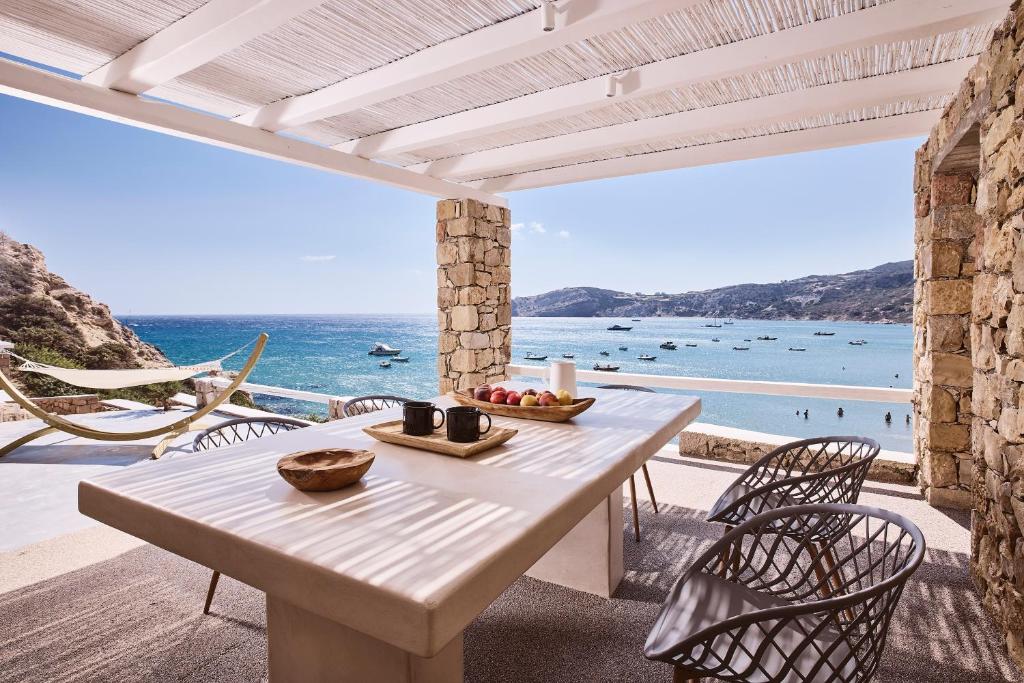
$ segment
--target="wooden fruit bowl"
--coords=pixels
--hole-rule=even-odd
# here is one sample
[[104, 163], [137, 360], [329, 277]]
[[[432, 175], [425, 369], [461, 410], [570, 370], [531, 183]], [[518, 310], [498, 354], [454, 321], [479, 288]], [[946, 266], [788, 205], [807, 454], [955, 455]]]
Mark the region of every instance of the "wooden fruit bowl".
[[512, 406], [487, 402], [474, 399], [468, 391], [449, 392], [452, 398], [461, 405], [474, 406], [489, 414], [513, 418], [555, 422], [564, 422], [582, 413], [594, 404], [595, 398], [574, 399], [570, 405], [562, 406], [538, 406], [534, 407]]
[[277, 464], [278, 473], [292, 486], [302, 491], [333, 491], [355, 483], [368, 471], [374, 460], [374, 453], [364, 450], [338, 449], [325, 449], [294, 453], [280, 459]]

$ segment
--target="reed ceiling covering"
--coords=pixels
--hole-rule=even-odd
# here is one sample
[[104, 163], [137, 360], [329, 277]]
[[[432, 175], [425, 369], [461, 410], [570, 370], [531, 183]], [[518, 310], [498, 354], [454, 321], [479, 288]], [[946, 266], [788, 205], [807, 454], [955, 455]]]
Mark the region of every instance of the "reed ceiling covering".
[[[243, 150], [440, 195], [488, 197], [489, 193], [691, 165], [926, 134], [1008, 8], [1009, 0], [557, 0], [548, 7], [540, 0], [125, 0], [0, 0], [0, 52], [79, 76], [82, 83], [36, 83], [16, 64], [0, 70], [0, 91]], [[156, 99], [206, 113], [212, 131], [206, 136], [201, 119], [181, 119], [149, 106]], [[140, 103], [137, 116], [125, 95]]]

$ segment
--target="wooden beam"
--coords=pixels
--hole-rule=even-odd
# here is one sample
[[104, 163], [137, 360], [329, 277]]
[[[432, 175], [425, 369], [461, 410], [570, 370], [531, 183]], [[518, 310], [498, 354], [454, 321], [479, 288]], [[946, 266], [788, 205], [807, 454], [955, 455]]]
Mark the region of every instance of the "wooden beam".
[[873, 77], [837, 83], [613, 125], [511, 145], [408, 167], [412, 170], [447, 179], [474, 179], [507, 174], [507, 170], [535, 163], [549, 163], [554, 167], [560, 160], [575, 158], [603, 150], [640, 144], [676, 136], [696, 136], [719, 131], [788, 122], [822, 114], [847, 111], [904, 100], [914, 100], [947, 94], [955, 90], [975, 62], [972, 57], [959, 60]]
[[504, 199], [472, 188], [451, 183], [290, 138], [245, 126], [188, 109], [111, 90], [54, 74], [6, 60], [0, 60], [0, 94], [9, 95], [120, 123], [234, 150], [340, 174], [369, 180], [442, 198], [474, 198], [487, 203], [507, 206]]
[[538, 54], [625, 26], [700, 3], [705, 0], [563, 0], [556, 7], [555, 28], [551, 31], [541, 30], [541, 8], [427, 48], [407, 57], [349, 78], [314, 92], [272, 103], [237, 117], [235, 121], [272, 131], [279, 131], [355, 110], [513, 61]]
[[[882, 43], [926, 37], [998, 20], [1004, 16], [1008, 5], [1007, 0], [894, 0], [879, 6], [646, 65], [630, 71], [615, 102], [629, 101], [671, 88], [729, 77], [844, 51]], [[369, 158], [386, 157], [439, 145], [452, 143], [577, 114], [611, 102], [606, 96], [606, 77], [602, 76], [451, 115], [399, 128], [336, 145], [337, 149]]]
[[506, 192], [622, 176], [796, 153], [926, 135], [939, 118], [940, 110], [928, 111], [838, 125], [703, 145], [592, 162], [493, 178], [466, 184], [488, 192]]
[[305, 11], [321, 4], [324, 0], [212, 0], [105, 65], [84, 76], [82, 80], [91, 84], [135, 94], [141, 93], [190, 71], [273, 29]]

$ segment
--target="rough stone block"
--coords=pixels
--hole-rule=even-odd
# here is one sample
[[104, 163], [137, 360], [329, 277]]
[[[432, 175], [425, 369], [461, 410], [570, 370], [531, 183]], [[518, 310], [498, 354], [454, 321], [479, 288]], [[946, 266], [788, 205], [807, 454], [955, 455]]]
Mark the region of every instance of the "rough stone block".
[[[970, 445], [970, 429], [968, 425], [960, 424], [952, 424], [929, 422], [928, 429], [928, 440], [930, 449], [952, 452], [966, 452]], [[946, 484], [935, 484], [940, 486]]]
[[924, 266], [923, 273], [924, 278], [956, 277], [960, 275], [963, 256], [961, 243], [952, 241], [932, 241], [923, 248], [922, 258]]
[[927, 311], [933, 315], [963, 314], [971, 312], [972, 300], [972, 282], [968, 279], [954, 279], [950, 280], [936, 280], [925, 283], [925, 293], [927, 304]]
[[959, 387], [970, 387], [973, 376], [973, 369], [971, 360], [968, 356], [946, 353], [934, 353], [931, 358], [932, 380], [935, 384]]
[[451, 329], [458, 331], [469, 331], [478, 329], [479, 319], [475, 306], [456, 306], [451, 309]]
[[955, 352], [964, 348], [964, 319], [960, 316], [933, 316], [927, 318], [926, 328], [927, 332], [927, 346], [928, 350], [936, 351]]
[[977, 214], [972, 206], [934, 207], [931, 214], [932, 239], [969, 239], [974, 238], [981, 223], [981, 217]]

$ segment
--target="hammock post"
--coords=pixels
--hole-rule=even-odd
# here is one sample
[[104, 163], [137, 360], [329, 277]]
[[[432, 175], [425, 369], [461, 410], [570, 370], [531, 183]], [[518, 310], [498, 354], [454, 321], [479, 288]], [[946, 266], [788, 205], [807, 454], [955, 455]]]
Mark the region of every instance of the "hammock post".
[[223, 392], [203, 408], [191, 414], [164, 426], [136, 432], [111, 432], [76, 423], [58, 415], [48, 413], [33, 402], [18, 389], [4, 374], [0, 372], [0, 390], [4, 391], [25, 410], [45, 423], [48, 427], [20, 438], [4, 447], [0, 448], [0, 458], [27, 442], [54, 431], [58, 431], [83, 438], [101, 441], [133, 441], [159, 436], [170, 437], [163, 440], [154, 451], [154, 459], [160, 457], [172, 439], [191, 430], [193, 424], [207, 415], [227, 400], [249, 376], [260, 358], [269, 336], [261, 332], [243, 368]]

